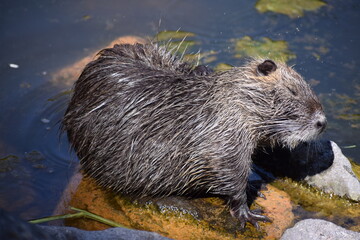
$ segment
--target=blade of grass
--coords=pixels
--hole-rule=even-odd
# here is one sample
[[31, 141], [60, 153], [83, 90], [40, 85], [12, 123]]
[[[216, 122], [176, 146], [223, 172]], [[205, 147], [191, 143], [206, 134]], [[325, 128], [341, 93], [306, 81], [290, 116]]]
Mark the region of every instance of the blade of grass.
[[30, 220], [29, 223], [37, 224], [61, 219], [74, 218], [78, 218], [83, 217], [87, 218], [103, 223], [112, 227], [120, 227], [129, 229], [129, 228], [125, 226], [110, 220], [84, 210], [73, 207], [70, 207], [71, 210], [76, 211], [76, 213], [67, 214], [63, 215], [52, 216], [33, 220]]
[[69, 214], [53, 216], [43, 218], [32, 220], [29, 221], [29, 223], [37, 224], [61, 219], [74, 218], [84, 217], [84, 213], [80, 212], [77, 213]]
[[129, 227], [125, 227], [125, 226], [110, 220], [104, 218], [98, 215], [88, 212], [84, 210], [73, 207], [71, 207], [72, 210], [77, 211], [80, 213], [83, 213], [84, 217], [86, 217], [97, 221], [108, 225], [114, 227], [118, 227], [127, 228]]

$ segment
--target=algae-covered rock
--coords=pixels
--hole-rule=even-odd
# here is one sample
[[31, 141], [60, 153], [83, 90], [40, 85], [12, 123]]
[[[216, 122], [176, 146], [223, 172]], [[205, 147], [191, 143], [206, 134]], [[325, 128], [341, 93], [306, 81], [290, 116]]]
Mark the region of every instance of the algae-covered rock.
[[272, 59], [276, 61], [282, 61], [286, 62], [296, 57], [297, 56], [288, 49], [288, 42], [281, 40], [273, 40], [269, 38], [263, 37], [260, 41], [254, 40], [248, 36], [243, 37], [243, 38], [235, 40], [235, 57], [239, 58], [246, 57], [259, 57]]
[[334, 195], [335, 194], [327, 194], [315, 188], [310, 186], [304, 182], [297, 182], [289, 178], [285, 178], [276, 180], [271, 184], [289, 194], [293, 203], [300, 206], [307, 211], [313, 212], [316, 217], [322, 217], [331, 218], [336, 220], [339, 225], [341, 223], [346, 225], [350, 219], [360, 216], [360, 204]]
[[[287, 194], [270, 186], [263, 192], [267, 200], [261, 199], [257, 199], [251, 208], [257, 208], [260, 206], [264, 209], [265, 215], [269, 216], [273, 221], [272, 223], [260, 223], [261, 231], [255, 229], [251, 224], [247, 224], [245, 231], [241, 229], [238, 221], [231, 216], [224, 200], [216, 197], [200, 198], [189, 199], [182, 197], [172, 197], [157, 199], [153, 198], [141, 199], [131, 199], [117, 195], [98, 186], [92, 178], [84, 178], [81, 182], [71, 200], [70, 205], [85, 210], [134, 229], [156, 232], [164, 236], [176, 239], [270, 239], [279, 238], [284, 230], [290, 226], [293, 220], [293, 214], [290, 200]], [[88, 219], [75, 219], [66, 222], [67, 225], [87, 230], [100, 230], [108, 228], [104, 224]]]
[[258, 11], [262, 13], [269, 11], [286, 15], [290, 17], [291, 18], [301, 17], [304, 15], [304, 11], [315, 11], [322, 7], [326, 5], [326, 3], [320, 0], [259, 0], [256, 4], [255, 6]]

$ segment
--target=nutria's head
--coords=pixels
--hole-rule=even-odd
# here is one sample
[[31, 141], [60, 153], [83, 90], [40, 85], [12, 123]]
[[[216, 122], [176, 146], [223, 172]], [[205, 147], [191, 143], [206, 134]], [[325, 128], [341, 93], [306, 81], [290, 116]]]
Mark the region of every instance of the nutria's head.
[[298, 73], [292, 68], [282, 63], [276, 63], [270, 60], [266, 60], [257, 64], [257, 73], [261, 81], [267, 81], [272, 88], [269, 93], [269, 98], [273, 115], [266, 119], [265, 123], [266, 127], [264, 129], [269, 136], [271, 140], [278, 142], [291, 148], [295, 147], [298, 143], [312, 140], [325, 130], [326, 124], [326, 120], [321, 103], [310, 87]]
[[247, 121], [253, 121], [254, 132], [260, 135], [257, 137], [263, 142], [267, 142], [272, 145], [279, 144], [292, 148], [300, 143], [315, 139], [326, 128], [326, 118], [321, 104], [319, 100], [308, 84], [304, 80], [294, 69], [281, 62], [275, 62], [271, 60], [260, 59], [256, 59], [251, 61], [243, 67], [235, 68], [234, 73], [237, 74], [236, 80], [241, 87], [241, 105], [244, 105], [251, 116]]

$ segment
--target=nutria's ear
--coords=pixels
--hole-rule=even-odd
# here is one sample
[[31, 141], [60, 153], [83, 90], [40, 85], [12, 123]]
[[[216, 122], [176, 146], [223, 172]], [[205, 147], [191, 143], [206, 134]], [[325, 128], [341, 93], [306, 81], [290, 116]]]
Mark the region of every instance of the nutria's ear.
[[276, 64], [271, 60], [265, 60], [264, 62], [258, 65], [257, 69], [259, 73], [266, 76], [275, 71], [277, 68]]

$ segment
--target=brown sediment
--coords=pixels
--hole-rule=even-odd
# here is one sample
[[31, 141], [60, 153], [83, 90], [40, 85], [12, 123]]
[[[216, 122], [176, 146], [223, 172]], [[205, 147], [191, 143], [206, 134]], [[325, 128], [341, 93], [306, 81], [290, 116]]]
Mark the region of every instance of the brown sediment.
[[259, 197], [256, 202], [258, 204], [265, 209], [265, 214], [272, 220], [272, 224], [268, 224], [264, 226], [264, 229], [267, 234], [267, 237], [263, 239], [276, 239], [280, 238], [283, 233], [287, 228], [291, 226], [294, 219], [294, 215], [292, 211], [292, 204], [291, 206], [290, 196], [286, 193], [270, 185], [267, 185], [267, 190], [262, 192], [266, 196], [266, 200]]

